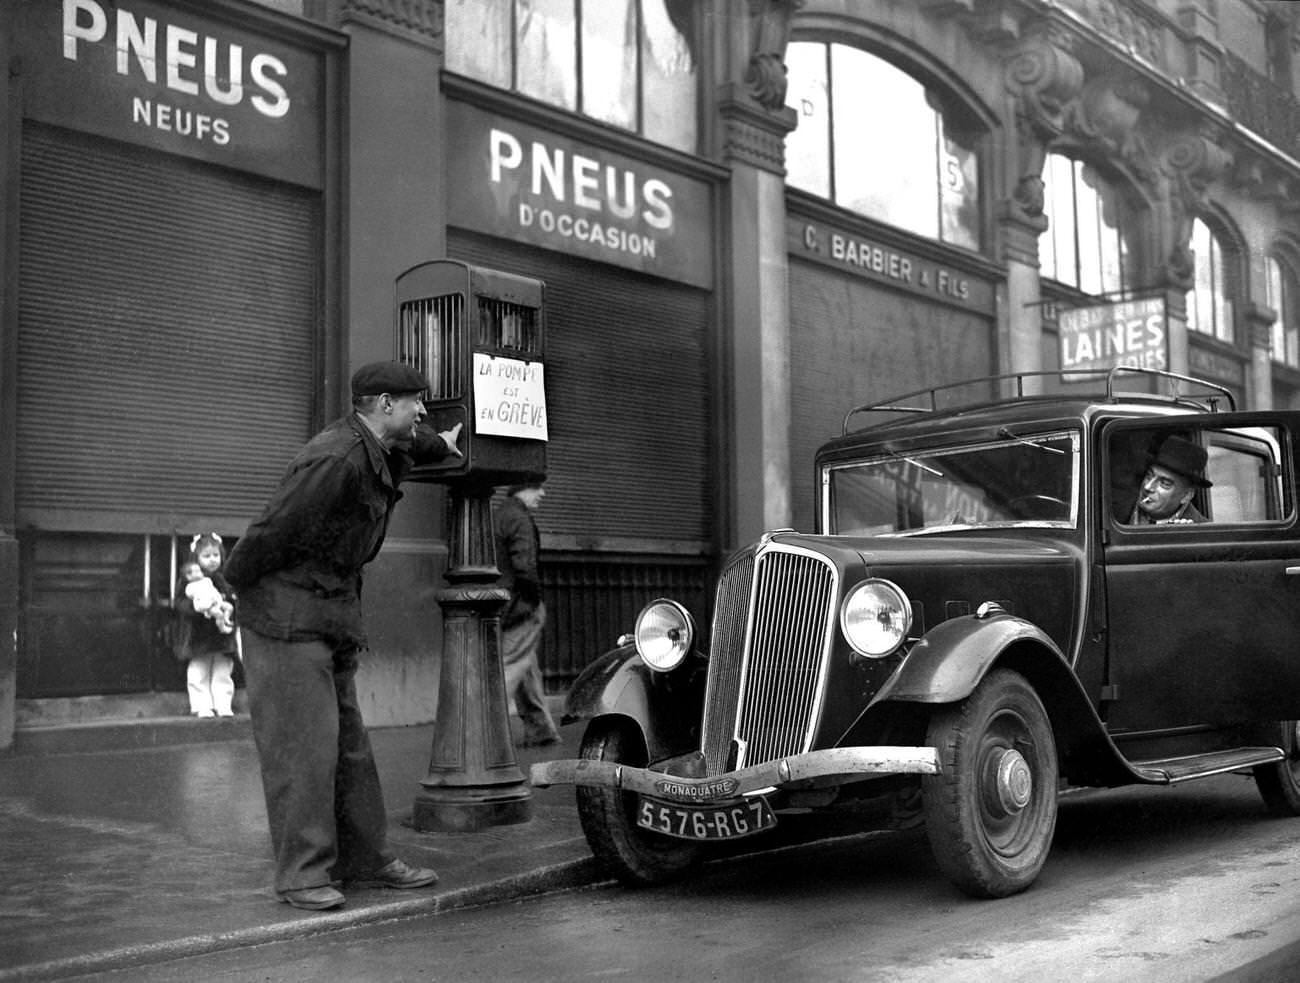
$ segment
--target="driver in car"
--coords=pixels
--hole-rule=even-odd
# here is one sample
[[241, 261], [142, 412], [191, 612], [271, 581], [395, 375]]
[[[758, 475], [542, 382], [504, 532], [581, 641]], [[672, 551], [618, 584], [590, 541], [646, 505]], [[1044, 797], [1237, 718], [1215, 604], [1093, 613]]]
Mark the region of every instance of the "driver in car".
[[1164, 440], [1156, 454], [1150, 459], [1141, 483], [1138, 499], [1129, 518], [1129, 524], [1186, 524], [1207, 522], [1206, 517], [1197, 510], [1192, 502], [1198, 488], [1209, 488], [1213, 484], [1203, 476], [1208, 457], [1206, 450], [1199, 445], [1178, 435], [1170, 435]]

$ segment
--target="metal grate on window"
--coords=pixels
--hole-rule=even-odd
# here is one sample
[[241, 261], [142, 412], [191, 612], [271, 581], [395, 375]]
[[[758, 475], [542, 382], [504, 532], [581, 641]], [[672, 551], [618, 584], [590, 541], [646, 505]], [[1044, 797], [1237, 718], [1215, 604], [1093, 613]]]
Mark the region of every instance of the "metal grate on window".
[[506, 350], [528, 355], [540, 355], [540, 334], [538, 324], [538, 309], [491, 298], [478, 297], [478, 329], [476, 343], [479, 348]]
[[457, 293], [405, 302], [400, 306], [397, 322], [397, 360], [416, 368], [429, 381], [428, 398], [435, 399], [457, 398], [461, 396], [462, 373], [460, 369], [464, 296]]

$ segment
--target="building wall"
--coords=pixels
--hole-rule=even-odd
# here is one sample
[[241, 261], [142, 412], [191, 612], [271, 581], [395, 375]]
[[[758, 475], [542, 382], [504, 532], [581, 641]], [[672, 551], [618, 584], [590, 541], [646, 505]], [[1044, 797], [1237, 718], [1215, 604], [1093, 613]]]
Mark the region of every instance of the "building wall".
[[[1247, 406], [1300, 405], [1300, 368], [1278, 366], [1269, 353], [1263, 258], [1279, 241], [1300, 241], [1300, 129], [1293, 73], [1270, 84], [1265, 28], [1296, 24], [1289, 3], [1175, 0], [934, 0], [701, 0], [699, 145], [673, 149], [559, 107], [446, 71], [443, 2], [145, 2], [138, 7], [188, 17], [203, 12], [321, 50], [322, 212], [318, 348], [311, 374], [314, 426], [345, 410], [347, 377], [356, 364], [393, 353], [393, 279], [407, 267], [458, 250], [479, 262], [494, 256], [552, 277], [565, 387], [547, 397], [570, 402], [615, 380], [626, 414], [573, 422], [553, 478], [556, 508], [544, 523], [549, 598], [568, 620], [549, 637], [551, 684], [559, 689], [622, 630], [647, 592], [682, 588], [706, 609], [711, 572], [724, 554], [769, 527], [814, 522], [808, 460], [851, 402], [976, 371], [1033, 371], [1056, 364], [1059, 309], [1102, 300], [1045, 280], [1040, 273], [1043, 160], [1064, 151], [1110, 170], [1141, 205], [1141, 285], [1166, 301], [1170, 368], [1208, 375], [1237, 387]], [[934, 242], [787, 186], [784, 141], [800, 118], [786, 103], [782, 62], [790, 39], [859, 45], [941, 93], [981, 130], [983, 244], [978, 251]], [[423, 723], [433, 714], [441, 656], [441, 622], [433, 596], [448, 562], [445, 499], [440, 487], [412, 486], [394, 516], [391, 540], [366, 577], [366, 602], [376, 642], [357, 679], [371, 724]], [[664, 182], [680, 205], [657, 262], [605, 253], [573, 238], [549, 239], [519, 222], [521, 204], [574, 212], [573, 184], [563, 202], [527, 200], [525, 185], [494, 179], [486, 156], [466, 149], [485, 123], [505, 121], [551, 152], [615, 175]], [[0, 412], [13, 420], [18, 391], [20, 137], [28, 101], [22, 76], [5, 75], [0, 133], [0, 314]], [[23, 557], [13, 469], [18, 443], [11, 432], [0, 441], [0, 613], [0, 745], [14, 727], [24, 596], [33, 571]], [[1228, 234], [1238, 270], [1231, 344], [1189, 332], [1186, 321], [1191, 219], [1212, 216]], [[667, 300], [693, 351], [688, 417], [635, 387], [655, 357], [656, 293]], [[968, 283], [965, 297], [940, 297], [869, 262], [845, 263], [808, 245], [808, 227], [839, 232]], [[673, 508], [653, 515], [644, 480], [679, 428], [691, 434], [691, 473], [672, 475]], [[583, 528], [584, 485], [600, 466], [600, 451], [636, 430], [635, 456], [601, 477], [599, 530]], [[599, 297], [584, 305], [582, 291], [596, 283], [635, 299], [637, 307], [604, 326]], [[0, 6], [0, 35], [15, 40], [24, 4]], [[141, 535], [144, 530], [105, 521], [102, 535]], [[250, 514], [220, 516], [235, 536]], [[890, 134], [881, 133], [875, 149], [888, 154]]]

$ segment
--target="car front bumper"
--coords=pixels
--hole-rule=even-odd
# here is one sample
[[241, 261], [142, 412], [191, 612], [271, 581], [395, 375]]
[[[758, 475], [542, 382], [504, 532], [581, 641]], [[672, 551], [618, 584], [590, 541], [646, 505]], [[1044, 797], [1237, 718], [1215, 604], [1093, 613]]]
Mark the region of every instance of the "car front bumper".
[[805, 783], [824, 785], [842, 784], [878, 775], [903, 774], [939, 774], [937, 748], [909, 746], [869, 746], [825, 749], [784, 757], [727, 773], [700, 778], [686, 777], [610, 762], [585, 759], [554, 760], [531, 765], [530, 784], [539, 787], [567, 784], [602, 787], [649, 795], [673, 801], [700, 803], [731, 800], [743, 795]]

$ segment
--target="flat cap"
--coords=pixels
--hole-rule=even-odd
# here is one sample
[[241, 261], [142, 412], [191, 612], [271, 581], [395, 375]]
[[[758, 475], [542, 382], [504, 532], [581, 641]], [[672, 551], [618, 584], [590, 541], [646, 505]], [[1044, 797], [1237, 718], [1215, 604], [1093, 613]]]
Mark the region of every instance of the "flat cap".
[[351, 390], [354, 397], [386, 393], [395, 395], [422, 391], [428, 388], [428, 383], [421, 373], [411, 366], [397, 361], [383, 361], [366, 364], [357, 369], [351, 379]]

